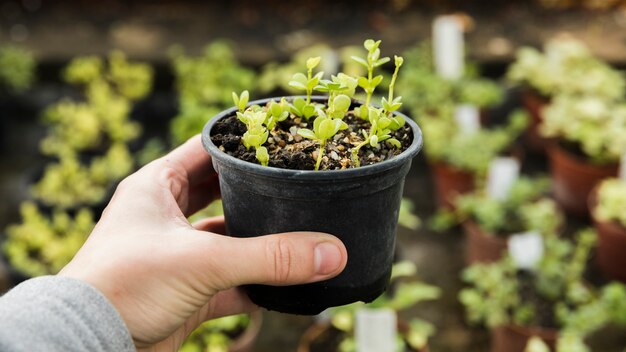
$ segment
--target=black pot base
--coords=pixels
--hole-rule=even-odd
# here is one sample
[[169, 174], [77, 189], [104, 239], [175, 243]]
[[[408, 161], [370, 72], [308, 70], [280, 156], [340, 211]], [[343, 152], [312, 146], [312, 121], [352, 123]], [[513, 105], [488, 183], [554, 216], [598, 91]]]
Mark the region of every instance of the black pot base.
[[[330, 307], [339, 306], [349, 304], [359, 300], [366, 303], [370, 303], [382, 294], [387, 288], [390, 278], [391, 271], [366, 286], [352, 287], [335, 287], [329, 288], [324, 285], [324, 282], [301, 285], [287, 286], [249, 285], [243, 287], [252, 302], [266, 309], [283, 313], [302, 315], [316, 315]], [[325, 289], [329, 290], [328, 294], [324, 294]]]

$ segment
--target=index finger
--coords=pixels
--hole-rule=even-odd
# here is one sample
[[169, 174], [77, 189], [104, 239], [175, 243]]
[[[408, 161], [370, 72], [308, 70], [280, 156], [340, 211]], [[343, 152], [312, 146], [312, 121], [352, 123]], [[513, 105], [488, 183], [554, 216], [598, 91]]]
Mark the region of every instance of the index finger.
[[183, 144], [161, 158], [163, 161], [172, 163], [176, 165], [186, 172], [190, 188], [192, 188], [201, 183], [205, 183], [211, 176], [216, 174], [212, 164], [211, 157], [205, 149], [202, 144], [200, 135], [196, 135]]

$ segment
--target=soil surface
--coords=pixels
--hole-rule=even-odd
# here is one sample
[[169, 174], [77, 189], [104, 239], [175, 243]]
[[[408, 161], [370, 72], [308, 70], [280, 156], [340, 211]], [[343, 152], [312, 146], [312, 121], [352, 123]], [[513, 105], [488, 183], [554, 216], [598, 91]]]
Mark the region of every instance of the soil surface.
[[[269, 166], [279, 168], [301, 170], [314, 170], [319, 151], [319, 143], [305, 138], [297, 134], [298, 129], [303, 128], [313, 129], [313, 117], [309, 121], [293, 116], [277, 124], [264, 145], [268, 150], [270, 157]], [[355, 167], [351, 159], [351, 150], [365, 140], [361, 131], [369, 131], [370, 123], [353, 115], [350, 111], [343, 120], [348, 124], [348, 128], [339, 132], [333, 137], [327, 141], [323, 154], [320, 170], [341, 170]], [[233, 115], [216, 123], [212, 131], [211, 139], [215, 145], [228, 154], [245, 161], [259, 163], [256, 158], [254, 148], [246, 149], [240, 139], [246, 131], [246, 126]], [[360, 149], [358, 154], [361, 166], [373, 164], [392, 158], [408, 148], [414, 139], [409, 125], [405, 123], [403, 127], [391, 133], [392, 138], [399, 140], [402, 145], [399, 149], [385, 142], [379, 143], [377, 147], [373, 147], [368, 144]]]

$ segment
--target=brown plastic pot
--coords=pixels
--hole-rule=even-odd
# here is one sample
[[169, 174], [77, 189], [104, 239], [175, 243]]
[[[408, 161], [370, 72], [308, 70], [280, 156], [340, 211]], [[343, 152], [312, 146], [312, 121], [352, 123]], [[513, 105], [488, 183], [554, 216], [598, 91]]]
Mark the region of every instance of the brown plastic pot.
[[253, 350], [252, 348], [259, 334], [262, 325], [263, 317], [262, 310], [258, 310], [250, 314], [250, 322], [248, 326], [241, 335], [234, 339], [232, 343], [229, 347], [229, 352], [249, 352]]
[[522, 104], [529, 115], [530, 119], [529, 124], [524, 135], [524, 140], [529, 150], [539, 153], [544, 153], [546, 148], [550, 143], [551, 139], [544, 137], [540, 134], [539, 129], [543, 121], [542, 109], [550, 102], [548, 98], [541, 95], [534, 90], [530, 89], [525, 89], [521, 96]]
[[548, 153], [550, 164], [550, 169], [552, 180], [554, 198], [564, 211], [572, 215], [583, 216], [588, 216], [588, 210], [587, 203], [590, 193], [597, 183], [606, 178], [618, 176], [618, 164], [602, 165], [594, 165], [581, 158], [571, 154], [555, 143], [548, 148]]
[[540, 338], [547, 344], [551, 351], [555, 351], [556, 342], [558, 335], [558, 329], [547, 329], [535, 327], [524, 327], [513, 325], [507, 325], [494, 328], [492, 331], [491, 352], [524, 352], [529, 339], [534, 336], [536, 336]]
[[439, 207], [443, 207], [451, 210], [455, 208], [454, 203], [455, 198], [459, 195], [471, 192], [475, 189], [475, 184], [474, 175], [470, 172], [458, 169], [446, 163], [438, 161], [430, 162], [430, 168], [432, 173], [435, 186], [437, 203]]
[[491, 263], [500, 260], [503, 254], [506, 253], [508, 246], [507, 239], [485, 231], [477, 224], [473, 221], [465, 221], [462, 225], [466, 234], [465, 255], [465, 261], [468, 266], [475, 263]]
[[[329, 339], [329, 345], [335, 342], [338, 344], [343, 333], [343, 332], [333, 327], [328, 321], [324, 323], [315, 323], [308, 328], [301, 337], [298, 345], [297, 352], [318, 352], [311, 349], [313, 344], [321, 339]], [[397, 324], [398, 331], [401, 333], [407, 333], [410, 325], [404, 320], [398, 320]], [[429, 352], [428, 345], [424, 348], [419, 350], [411, 349], [407, 349], [406, 352]], [[333, 352], [338, 351], [337, 346], [332, 347], [327, 346], [324, 352]]]
[[616, 279], [626, 283], [626, 227], [614, 221], [602, 221], [596, 218], [594, 214], [594, 210], [597, 205], [597, 186], [591, 193], [589, 200], [589, 208], [593, 218], [594, 226], [598, 235], [598, 239], [595, 258], [597, 267], [608, 277], [612, 279]]

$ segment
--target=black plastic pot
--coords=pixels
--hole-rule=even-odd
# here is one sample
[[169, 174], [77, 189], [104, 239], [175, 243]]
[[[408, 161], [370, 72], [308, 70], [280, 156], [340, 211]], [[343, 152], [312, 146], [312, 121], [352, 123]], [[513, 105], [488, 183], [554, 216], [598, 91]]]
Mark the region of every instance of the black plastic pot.
[[[316, 231], [330, 233], [342, 240], [348, 251], [348, 265], [340, 275], [330, 280], [311, 284], [288, 286], [248, 285], [245, 289], [253, 302], [268, 309], [287, 313], [314, 315], [327, 308], [359, 301], [370, 302], [383, 293], [389, 282], [394, 251], [398, 215], [405, 177], [410, 168], [412, 159], [422, 147], [422, 134], [416, 123], [404, 115], [413, 132], [413, 141], [409, 148], [398, 156], [380, 163], [353, 169], [329, 171], [314, 171], [292, 170], [262, 166], [237, 159], [219, 150], [210, 140], [211, 130], [217, 121], [234, 114], [236, 110], [232, 108], [217, 115], [205, 125], [202, 135], [203, 145], [212, 156], [213, 164], [218, 173], [228, 234], [239, 237], [252, 237], [275, 233], [295, 231]], [[269, 99], [249, 103], [264, 105]], [[326, 98], [317, 96], [317, 102], [324, 102]]]

